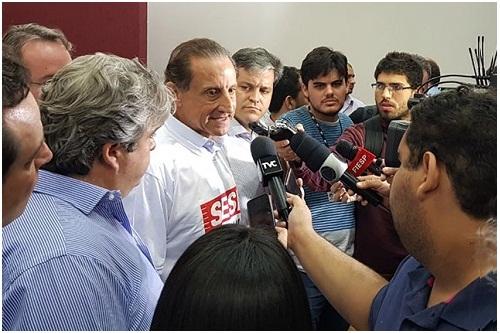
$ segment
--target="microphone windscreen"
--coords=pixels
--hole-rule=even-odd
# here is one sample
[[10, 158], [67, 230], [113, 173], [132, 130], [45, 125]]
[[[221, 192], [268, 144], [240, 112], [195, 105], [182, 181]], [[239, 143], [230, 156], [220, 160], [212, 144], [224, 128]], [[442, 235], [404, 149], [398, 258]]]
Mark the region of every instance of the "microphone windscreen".
[[253, 160], [256, 164], [258, 160], [268, 156], [277, 156], [277, 152], [274, 143], [270, 138], [262, 136], [257, 136], [251, 143], [250, 148]]
[[340, 140], [337, 144], [335, 148], [338, 153], [343, 157], [350, 161], [354, 160], [356, 156], [357, 151], [354, 147], [350, 142], [344, 140]]
[[302, 160], [307, 166], [308, 168], [314, 172], [318, 171], [324, 162], [328, 157], [331, 153], [329, 149], [310, 136], [303, 132], [299, 132], [291, 137], [290, 142], [290, 146], [292, 149]]

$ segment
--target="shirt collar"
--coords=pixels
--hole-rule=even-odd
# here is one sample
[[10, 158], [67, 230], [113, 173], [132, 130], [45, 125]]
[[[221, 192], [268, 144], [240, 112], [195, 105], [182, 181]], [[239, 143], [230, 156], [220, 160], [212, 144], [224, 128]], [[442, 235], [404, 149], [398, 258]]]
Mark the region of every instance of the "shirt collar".
[[[421, 325], [426, 322], [426, 328], [433, 330], [437, 329], [440, 320], [445, 320], [450, 323], [465, 330], [477, 330], [485, 327], [491, 322], [492, 318], [496, 318], [496, 273], [491, 273], [486, 277], [476, 279], [458, 293], [447, 303], [441, 303], [426, 309], [430, 287], [428, 281], [432, 276], [421, 263], [416, 269], [408, 273], [410, 289], [405, 297], [414, 300], [408, 304], [416, 316], [411, 319]], [[436, 316], [431, 320], [423, 312], [430, 311], [434, 309]], [[481, 312], [477, 309], [473, 311], [466, 310], [472, 306], [480, 306]], [[462, 315], [467, 312], [467, 316]]]
[[169, 117], [166, 122], [165, 125], [181, 142], [185, 142], [199, 149], [203, 148], [213, 153], [219, 145], [218, 140], [214, 140], [201, 135], [174, 117]]
[[250, 132], [235, 119], [237, 118], [233, 118], [231, 121], [230, 126], [228, 133], [228, 135], [242, 138], [249, 142], [251, 142], [254, 138], [252, 134], [254, 133]]
[[40, 170], [38, 180], [35, 186], [34, 191], [52, 196], [69, 203], [73, 206], [87, 215], [94, 209], [104, 196], [109, 195], [109, 196], [120, 197], [120, 191], [111, 191], [78, 179], [58, 174], [45, 170]]

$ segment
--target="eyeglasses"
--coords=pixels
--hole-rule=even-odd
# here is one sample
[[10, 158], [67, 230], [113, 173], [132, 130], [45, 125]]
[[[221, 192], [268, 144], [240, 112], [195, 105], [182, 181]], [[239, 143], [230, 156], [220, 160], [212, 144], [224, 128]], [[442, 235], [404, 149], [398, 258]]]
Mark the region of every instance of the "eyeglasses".
[[398, 92], [400, 92], [406, 89], [413, 89], [413, 88], [409, 86], [407, 87], [402, 86], [404, 85], [393, 83], [387, 85], [384, 83], [378, 82], [376, 83], [371, 84], [372, 88], [376, 88], [374, 89], [381, 92], [383, 91], [387, 88], [391, 93]]

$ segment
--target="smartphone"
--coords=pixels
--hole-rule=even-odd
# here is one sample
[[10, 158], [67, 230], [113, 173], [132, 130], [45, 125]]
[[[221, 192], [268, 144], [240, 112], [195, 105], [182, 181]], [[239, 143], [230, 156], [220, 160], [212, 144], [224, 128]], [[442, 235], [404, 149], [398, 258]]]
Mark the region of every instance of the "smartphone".
[[249, 223], [251, 227], [262, 226], [262, 225], [274, 227], [275, 221], [273, 214], [273, 210], [270, 196], [266, 193], [252, 199], [247, 202], [247, 209], [249, 217]]
[[297, 185], [297, 180], [294, 174], [292, 169], [288, 169], [285, 179], [285, 185], [287, 192], [291, 193], [292, 194], [300, 196], [302, 199], [304, 196], [304, 192], [302, 188]]

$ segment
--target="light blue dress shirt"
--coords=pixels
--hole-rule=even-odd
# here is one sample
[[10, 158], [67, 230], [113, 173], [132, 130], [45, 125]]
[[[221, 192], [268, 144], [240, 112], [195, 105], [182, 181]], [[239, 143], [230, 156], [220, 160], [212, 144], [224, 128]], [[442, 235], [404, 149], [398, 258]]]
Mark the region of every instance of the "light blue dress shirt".
[[118, 191], [110, 191], [79, 180], [41, 170], [37, 184], [23, 215], [2, 229], [3, 242], [2, 246], [3, 330], [148, 330], [163, 285], [147, 256], [147, 249], [130, 226]]

